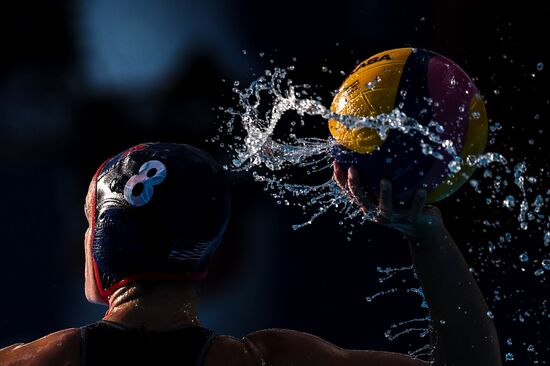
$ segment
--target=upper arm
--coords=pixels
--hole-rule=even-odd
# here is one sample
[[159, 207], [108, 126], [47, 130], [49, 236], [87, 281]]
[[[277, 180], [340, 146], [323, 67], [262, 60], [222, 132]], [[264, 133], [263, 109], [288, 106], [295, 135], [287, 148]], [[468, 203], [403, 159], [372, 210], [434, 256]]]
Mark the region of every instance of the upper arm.
[[269, 329], [252, 333], [242, 339], [243, 345], [248, 349], [250, 354], [256, 354], [256, 363], [248, 363], [244, 365], [255, 365], [266, 364], [276, 366], [290, 365], [299, 366], [388, 366], [427, 366], [426, 362], [401, 354], [386, 352], [359, 350], [348, 350], [339, 347], [318, 337], [302, 332], [280, 329]]
[[21, 343], [6, 347], [0, 350], [0, 365], [4, 366], [21, 365], [52, 365], [61, 366], [78, 365], [80, 356], [80, 329], [72, 328], [53, 333], [32, 342], [25, 344]]

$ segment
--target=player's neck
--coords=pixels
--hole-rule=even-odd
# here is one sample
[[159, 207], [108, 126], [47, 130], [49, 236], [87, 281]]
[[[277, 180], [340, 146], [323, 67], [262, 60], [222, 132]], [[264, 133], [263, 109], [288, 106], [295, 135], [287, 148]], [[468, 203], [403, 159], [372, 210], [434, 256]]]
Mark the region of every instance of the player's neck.
[[149, 330], [168, 330], [187, 325], [200, 325], [197, 313], [197, 295], [195, 290], [189, 287], [181, 286], [160, 286], [157, 288], [146, 288], [139, 286], [134, 286], [124, 287], [116, 291], [110, 298], [108, 311], [103, 319], [121, 324], [133, 328], [139, 328], [143, 327]]

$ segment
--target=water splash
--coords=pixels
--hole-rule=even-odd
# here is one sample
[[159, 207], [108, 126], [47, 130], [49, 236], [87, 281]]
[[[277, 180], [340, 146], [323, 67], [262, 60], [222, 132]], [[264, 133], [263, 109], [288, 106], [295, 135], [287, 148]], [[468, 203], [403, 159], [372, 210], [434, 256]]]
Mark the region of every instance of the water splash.
[[432, 320], [429, 316], [424, 318], [413, 319], [401, 322], [391, 325], [389, 330], [384, 333], [385, 337], [391, 341], [392, 341], [403, 335], [414, 332], [418, 332], [419, 337], [423, 338], [430, 333], [430, 327], [408, 327], [404, 329], [395, 330], [402, 326], [417, 323], [428, 323]]
[[[550, 246], [550, 221], [545, 213], [550, 196], [550, 189], [543, 193], [535, 191], [536, 184], [544, 181], [546, 172], [540, 171], [541, 176], [527, 175], [530, 166], [526, 160], [517, 162], [496, 152], [468, 156], [462, 160], [451, 141], [441, 138], [445, 128], [435, 120], [424, 126], [398, 109], [373, 117], [360, 117], [341, 115], [332, 112], [316, 98], [309, 84], [295, 85], [287, 75], [287, 70], [278, 68], [267, 72], [242, 91], [236, 85], [233, 90], [238, 97], [238, 106], [224, 110], [229, 116], [221, 133], [225, 137], [230, 136], [234, 139], [226, 146], [232, 157], [232, 162], [226, 169], [234, 171], [251, 171], [255, 181], [262, 183], [278, 204], [299, 207], [307, 218], [304, 222], [293, 226], [295, 230], [312, 223], [315, 219], [329, 211], [336, 211], [340, 217], [339, 226], [345, 229], [349, 241], [355, 227], [367, 221], [373, 221], [377, 215], [376, 209], [364, 212], [358, 208], [330, 177], [333, 157], [331, 153], [336, 141], [326, 137], [300, 137], [298, 132], [305, 124], [305, 117], [319, 119], [319, 125], [326, 129], [326, 121], [333, 118], [348, 127], [359, 128], [372, 127], [383, 139], [391, 132], [415, 135], [423, 153], [440, 160], [445, 152], [452, 157], [448, 165], [450, 178], [466, 165], [482, 168], [482, 173], [469, 181], [471, 188], [483, 197], [482, 202], [504, 214], [514, 214], [519, 230], [524, 232], [528, 230], [543, 239], [544, 247]], [[526, 260], [516, 254], [513, 260], [505, 255], [513, 246], [513, 235], [509, 232], [482, 245], [472, 246], [469, 251], [477, 250], [481, 270], [512, 268], [531, 274], [533, 278], [543, 282], [550, 271], [550, 261], [544, 252], [542, 261], [525, 255]], [[388, 294], [405, 293], [419, 295], [423, 298], [420, 308], [425, 311], [426, 303], [420, 287], [403, 288], [391, 287], [365, 298], [368, 303]], [[422, 335], [425, 327], [403, 328], [410, 320], [392, 325], [388, 338], [394, 339], [407, 334]], [[409, 267], [377, 269], [384, 276], [379, 279], [380, 283], [413, 270]], [[482, 226], [499, 231], [505, 224], [499, 220], [484, 219]], [[521, 323], [530, 318], [531, 310], [521, 310], [513, 316], [513, 320]], [[523, 291], [507, 295], [496, 289], [493, 301], [497, 302], [520, 295]], [[489, 127], [490, 133], [495, 134], [504, 129], [500, 123], [494, 122]], [[545, 302], [537, 312], [550, 318]], [[421, 354], [430, 348], [428, 344], [410, 354]], [[489, 138], [489, 146], [496, 143], [494, 135]], [[375, 88], [379, 80], [374, 80], [369, 87]], [[211, 140], [216, 142], [222, 139], [218, 136]], [[536, 251], [542, 254], [542, 247]], [[290, 127], [285, 124], [290, 119]]]
[[[372, 117], [359, 117], [334, 113], [311, 95], [311, 85], [294, 85], [292, 79], [288, 78], [286, 69], [275, 68], [253, 82], [244, 90], [234, 87], [239, 103], [238, 107], [224, 110], [231, 116], [225, 123], [225, 133], [234, 137], [234, 141], [228, 144], [228, 149], [233, 157], [231, 167], [226, 168], [235, 171], [254, 171], [254, 180], [264, 183], [278, 203], [300, 207], [309, 218], [303, 223], [294, 225], [295, 230], [313, 222], [317, 217], [331, 210], [340, 212], [344, 221], [350, 222], [357, 219], [361, 221], [373, 221], [377, 214], [376, 210], [363, 212], [349, 201], [345, 193], [331, 180], [314, 184], [299, 184], [292, 182], [293, 175], [287, 172], [292, 169], [301, 169], [301, 175], [307, 176], [319, 172], [330, 171], [333, 159], [331, 152], [336, 143], [332, 138], [299, 137], [295, 129], [305, 123], [302, 117], [307, 116], [320, 117], [319, 123], [325, 125], [328, 119], [334, 119], [349, 128], [374, 128], [381, 138], [385, 139], [390, 131], [417, 136], [419, 145], [423, 153], [439, 160], [443, 159], [443, 152], [453, 157], [448, 164], [450, 179], [466, 165], [485, 169], [483, 177], [493, 181], [485, 185], [474, 179], [470, 179], [470, 184], [479, 194], [488, 190], [489, 196], [485, 202], [490, 205], [500, 202], [500, 206], [517, 212], [516, 201], [520, 202], [517, 218], [520, 229], [527, 230], [529, 226], [528, 221], [536, 220], [540, 225], [546, 217], [542, 212], [545, 200], [539, 194], [530, 205], [526, 183], [537, 182], [537, 177], [526, 177], [527, 162], [519, 162], [511, 171], [508, 160], [503, 155], [493, 152], [477, 155], [469, 155], [463, 160], [457, 153], [452, 141], [441, 137], [444, 127], [435, 120], [424, 126], [398, 109]], [[293, 120], [287, 131], [277, 138], [276, 130], [284, 115], [293, 112], [300, 120], [300, 124]], [[503, 195], [509, 184], [505, 177], [511, 174], [519, 192], [518, 198], [511, 194]], [[543, 237], [547, 238], [550, 222], [546, 221]], [[489, 128], [495, 132], [503, 127], [496, 123]], [[236, 128], [245, 135], [235, 133]], [[372, 83], [373, 89], [379, 80]]]
[[377, 280], [381, 283], [382, 283], [396, 275], [405, 271], [414, 271], [414, 267], [412, 264], [411, 266], [397, 267], [398, 268], [388, 267], [383, 269], [382, 267], [377, 267], [377, 272], [378, 272], [385, 275], [384, 277], [381, 277]]
[[430, 343], [425, 345], [415, 350], [407, 352], [409, 356], [417, 358], [421, 357], [425, 357], [428, 359], [430, 359], [433, 353], [433, 349]]
[[373, 295], [366, 297], [366, 302], [371, 303], [376, 299], [385, 295], [394, 294], [413, 294], [421, 298], [420, 311], [424, 316], [398, 322], [390, 325], [389, 329], [384, 332], [384, 337], [390, 341], [394, 341], [406, 335], [413, 335], [418, 337], [420, 341], [424, 343], [420, 348], [408, 352], [409, 355], [416, 357], [425, 356], [430, 357], [434, 349], [426, 337], [431, 331], [431, 318], [428, 312], [428, 307], [421, 287], [409, 287], [404, 284], [411, 280], [418, 286], [418, 282], [414, 267], [412, 266], [390, 267], [383, 268], [378, 266], [376, 270], [379, 274], [378, 283], [382, 284], [391, 280], [398, 283], [398, 287], [393, 287], [380, 291]]

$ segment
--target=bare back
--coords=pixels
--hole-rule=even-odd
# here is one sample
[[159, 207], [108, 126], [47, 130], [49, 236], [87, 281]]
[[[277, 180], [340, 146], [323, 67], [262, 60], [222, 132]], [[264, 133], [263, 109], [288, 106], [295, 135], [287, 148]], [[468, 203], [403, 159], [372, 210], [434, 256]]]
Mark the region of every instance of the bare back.
[[[425, 362], [400, 354], [384, 352], [343, 349], [313, 335], [295, 331], [280, 329], [269, 329], [252, 333], [241, 339], [228, 336], [217, 336], [212, 343], [204, 360], [204, 366], [251, 366], [264, 365], [281, 366], [285, 365], [304, 366], [405, 366], [427, 366]], [[71, 328], [54, 333], [30, 343], [10, 346], [0, 350], [0, 362], [1, 366], [26, 365], [32, 366], [37, 365], [75, 366], [80, 365], [81, 338], [79, 329]], [[105, 364], [109, 364], [109, 358], [105, 357]]]

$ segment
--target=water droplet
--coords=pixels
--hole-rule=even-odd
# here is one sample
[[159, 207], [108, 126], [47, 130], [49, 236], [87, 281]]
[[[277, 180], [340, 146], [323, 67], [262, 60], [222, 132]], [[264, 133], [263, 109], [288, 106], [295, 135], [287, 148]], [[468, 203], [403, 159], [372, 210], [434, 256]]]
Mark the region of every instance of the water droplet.
[[472, 112], [472, 117], [476, 120], [478, 120], [480, 117], [480, 113], [476, 111]]
[[514, 355], [511, 353], [506, 353], [505, 357], [505, 361], [513, 361], [514, 359]]
[[550, 259], [545, 259], [543, 260], [542, 261], [542, 265], [544, 269], [549, 270], [550, 270]]
[[433, 149], [430, 145], [425, 143], [421, 143], [422, 151], [422, 152], [424, 155], [428, 155], [432, 154], [433, 150]]
[[515, 200], [513, 196], [509, 195], [508, 196], [507, 195], [503, 201], [503, 206], [511, 210], [515, 207]]
[[457, 173], [461, 170], [461, 166], [462, 160], [461, 158], [457, 156], [453, 161], [449, 162], [448, 166], [449, 170], [453, 173]]
[[244, 49], [242, 49], [242, 53], [245, 55], [247, 55], [247, 51]]
[[507, 344], [507, 345], [511, 346], [513, 343], [512, 339], [510, 338], [508, 338], [506, 342]]
[[528, 345], [527, 350], [530, 352], [534, 352], [535, 350], [534, 346], [532, 345]]
[[486, 314], [490, 319], [494, 319], [494, 315], [489, 309], [489, 312], [488, 310]]
[[521, 254], [520, 253], [519, 258], [521, 262], [525, 262], [529, 261], [529, 258], [527, 253], [525, 252]]
[[537, 269], [534, 273], [535, 276], [540, 276], [544, 273], [544, 269], [540, 268], [541, 269]]
[[[452, 141], [447, 139], [448, 140], [444, 140], [441, 145], [445, 148], [447, 149], [453, 146], [453, 142]], [[457, 158], [460, 158], [458, 155]]]
[[326, 66], [322, 66], [321, 70], [323, 71], [321, 72], [327, 72], [328, 71], [328, 67]]
[[543, 62], [539, 62], [536, 67], [537, 71], [542, 71], [544, 68], [544, 64]]

